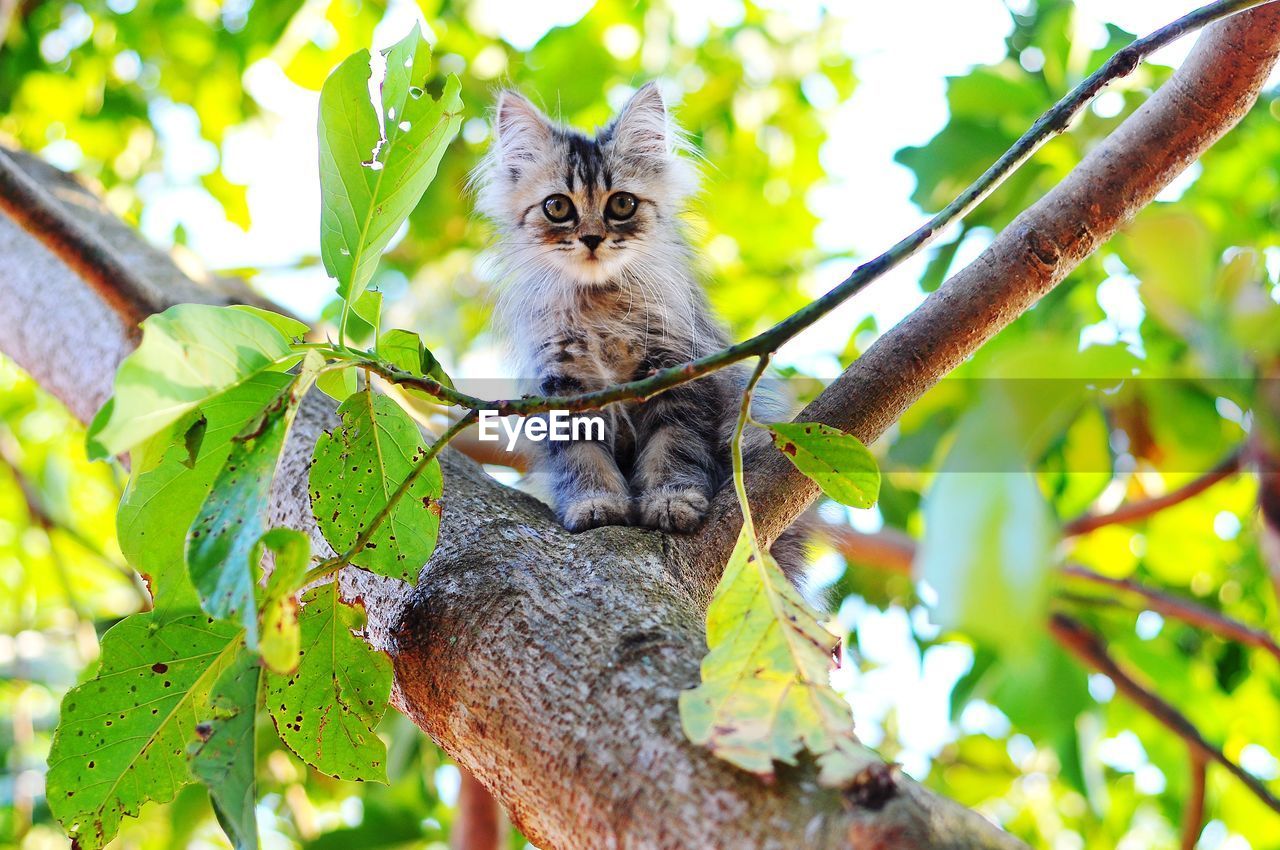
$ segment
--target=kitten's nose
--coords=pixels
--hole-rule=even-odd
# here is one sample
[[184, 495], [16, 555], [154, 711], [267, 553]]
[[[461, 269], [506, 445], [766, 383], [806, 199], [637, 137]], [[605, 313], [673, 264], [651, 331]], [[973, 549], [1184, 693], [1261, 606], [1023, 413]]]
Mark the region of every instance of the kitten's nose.
[[590, 251], [594, 252], [599, 245], [603, 240], [603, 236], [592, 234], [587, 235], [582, 235], [579, 237], [581, 242], [587, 246]]

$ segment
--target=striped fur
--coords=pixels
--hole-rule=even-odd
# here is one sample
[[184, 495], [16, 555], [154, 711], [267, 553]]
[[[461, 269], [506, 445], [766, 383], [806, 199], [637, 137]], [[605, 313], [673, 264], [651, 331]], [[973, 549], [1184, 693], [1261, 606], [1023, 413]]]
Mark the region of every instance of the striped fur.
[[[612, 122], [591, 136], [552, 122], [521, 95], [506, 90], [498, 99], [493, 147], [475, 176], [479, 209], [497, 230], [496, 256], [503, 285], [496, 314], [527, 392], [543, 395], [574, 394], [640, 378], [722, 348], [728, 341], [707, 303], [679, 215], [697, 180], [656, 85], [641, 87]], [[746, 377], [742, 368], [728, 368], [645, 401], [616, 404], [607, 409], [605, 440], [535, 444], [535, 470], [546, 478], [560, 519], [573, 532], [611, 524], [639, 525], [665, 531], [690, 532], [700, 524], [712, 496], [729, 477], [728, 445]], [[634, 213], [623, 220], [609, 215], [610, 198], [621, 191], [636, 197]], [[576, 214], [562, 222], [553, 221], [543, 204], [554, 195], [569, 199]]]

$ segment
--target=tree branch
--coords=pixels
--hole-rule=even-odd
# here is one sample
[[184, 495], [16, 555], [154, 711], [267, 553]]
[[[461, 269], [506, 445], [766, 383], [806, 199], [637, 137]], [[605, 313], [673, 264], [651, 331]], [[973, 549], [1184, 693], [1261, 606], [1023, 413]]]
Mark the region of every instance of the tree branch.
[[1163, 495], [1122, 505], [1113, 512], [1105, 514], [1086, 514], [1064, 524], [1063, 533], [1067, 536], [1078, 536], [1108, 525], [1128, 523], [1145, 518], [1195, 497], [1219, 482], [1233, 476], [1241, 470], [1243, 451], [1238, 449], [1203, 475]]
[[1183, 739], [1195, 754], [1204, 759], [1220, 764], [1244, 784], [1267, 806], [1280, 814], [1280, 802], [1262, 782], [1226, 757], [1222, 751], [1208, 742], [1194, 725], [1179, 711], [1152, 691], [1140, 684], [1109, 655], [1101, 637], [1070, 616], [1058, 613], [1051, 618], [1050, 628], [1061, 645], [1086, 664], [1107, 676], [1118, 689], [1169, 730]]
[[450, 841], [450, 850], [501, 850], [507, 846], [503, 830], [503, 817], [499, 805], [486, 788], [468, 772], [462, 771], [457, 810], [451, 830]]
[[1068, 565], [1062, 569], [1065, 575], [1141, 597], [1143, 601], [1143, 607], [1169, 618], [1179, 620], [1230, 640], [1266, 651], [1280, 662], [1280, 645], [1265, 631], [1239, 622], [1207, 607], [1126, 579], [1117, 579], [1102, 575], [1079, 565]]
[[1203, 830], [1205, 809], [1207, 763], [1204, 757], [1193, 749], [1189, 748], [1189, 769], [1191, 788], [1185, 805], [1181, 846], [1182, 850], [1194, 850]]
[[[796, 418], [848, 430], [869, 445], [927, 390], [1044, 295], [1127, 222], [1205, 150], [1245, 115], [1275, 62], [1280, 39], [1280, 10], [1270, 4], [1216, 24], [1204, 33], [1186, 62], [1148, 101], [1090, 153], [1059, 185], [1014, 220], [973, 263], [952, 277], [901, 323], [886, 333]], [[775, 539], [818, 497], [818, 488], [777, 452], [766, 452], [754, 461], [747, 480], [758, 533], [767, 541]], [[683, 555], [689, 560], [690, 591], [700, 599], [709, 599], [741, 525], [733, 493], [723, 488], [714, 500], [708, 521], [694, 539], [682, 542]]]

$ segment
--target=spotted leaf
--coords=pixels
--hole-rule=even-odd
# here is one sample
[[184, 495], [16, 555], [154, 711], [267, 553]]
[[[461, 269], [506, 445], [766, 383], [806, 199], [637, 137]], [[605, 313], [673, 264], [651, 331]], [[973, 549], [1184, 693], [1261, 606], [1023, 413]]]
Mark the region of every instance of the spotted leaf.
[[392, 677], [391, 662], [353, 632], [364, 625], [362, 611], [339, 600], [336, 584], [330, 582], [304, 593], [301, 617], [302, 644], [297, 670], [289, 675], [267, 672], [267, 706], [283, 742], [303, 760], [325, 774], [347, 780], [373, 780], [385, 782], [386, 747], [375, 732], [389, 700]]
[[[410, 479], [427, 448], [414, 421], [392, 399], [366, 391], [352, 396], [339, 408], [343, 423], [331, 433], [320, 436], [309, 476], [313, 510], [325, 538], [339, 554], [351, 550], [364, 530], [376, 521], [377, 527], [364, 546], [354, 553], [350, 562], [384, 576], [415, 582], [419, 571], [430, 556], [437, 541], [443, 480], [437, 460], [432, 459], [421, 473]], [[401, 487], [407, 487], [402, 496], [395, 498]]]
[[879, 497], [880, 474], [874, 458], [864, 444], [852, 435], [820, 423], [778, 423], [767, 425], [772, 441], [801, 472], [816, 482], [827, 496], [843, 504], [858, 508], [870, 508]]
[[769, 553], [757, 551], [749, 532], [740, 536], [708, 610], [707, 635], [710, 651], [701, 664], [701, 685], [680, 695], [679, 708], [685, 731], [691, 740], [741, 768], [763, 776], [773, 776], [775, 762], [795, 764], [798, 753], [805, 748], [818, 760], [822, 785], [843, 787], [880, 759], [857, 743], [849, 704], [831, 687], [829, 680], [838, 639], [823, 627], [816, 613], [789, 582]]
[[98, 850], [116, 835], [122, 816], [137, 816], [145, 801], [168, 802], [191, 780], [186, 749], [197, 737], [197, 727], [207, 719], [211, 689], [236, 656], [242, 632], [237, 626], [200, 615], [187, 615], [158, 625], [153, 612], [130, 616], [103, 635], [101, 664], [96, 677], [72, 690], [65, 696], [49, 757], [47, 799], [51, 810], [81, 850]]

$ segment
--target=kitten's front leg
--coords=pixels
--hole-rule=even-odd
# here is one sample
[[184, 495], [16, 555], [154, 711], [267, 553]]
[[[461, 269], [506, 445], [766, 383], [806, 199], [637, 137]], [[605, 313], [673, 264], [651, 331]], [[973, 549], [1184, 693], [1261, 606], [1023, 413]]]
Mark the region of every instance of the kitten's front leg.
[[641, 450], [636, 463], [633, 483], [638, 493], [639, 524], [664, 531], [691, 532], [701, 524], [714, 491], [717, 465], [715, 429], [707, 424], [706, 403], [698, 386], [691, 385], [670, 390], [643, 404], [639, 419], [643, 432]]
[[[605, 432], [602, 439], [581, 439], [566, 441], [548, 441], [543, 444], [543, 468], [548, 473], [558, 516], [563, 525], [573, 533], [603, 526], [629, 524], [632, 507], [627, 481], [618, 468], [613, 451], [611, 417], [604, 416]], [[548, 378], [542, 382], [543, 395], [551, 395], [581, 391], [581, 384], [566, 378]], [[582, 432], [595, 437], [589, 427]]]

